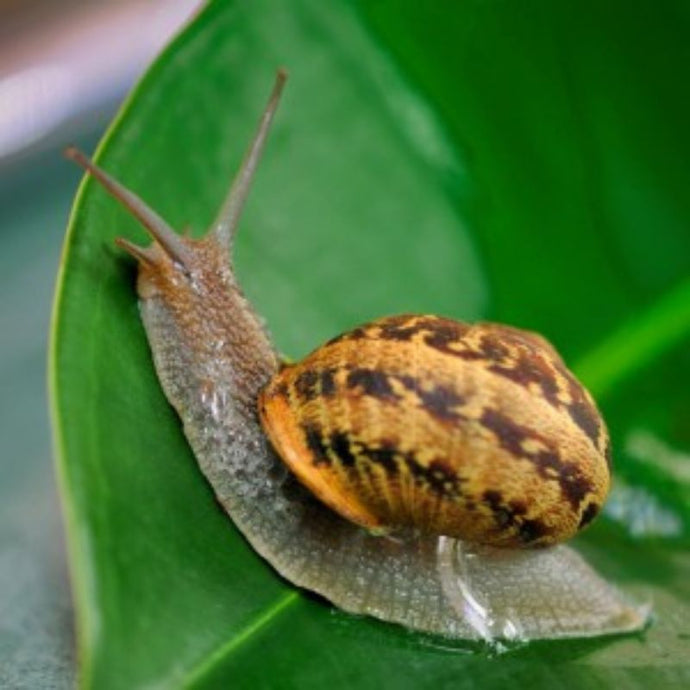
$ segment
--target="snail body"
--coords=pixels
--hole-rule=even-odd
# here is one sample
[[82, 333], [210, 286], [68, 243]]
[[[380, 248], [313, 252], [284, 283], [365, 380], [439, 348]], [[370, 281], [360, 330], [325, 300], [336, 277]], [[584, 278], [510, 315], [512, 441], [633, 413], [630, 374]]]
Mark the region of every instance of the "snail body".
[[177, 412], [198, 463], [227, 513], [259, 554], [290, 582], [319, 593], [346, 611], [370, 615], [414, 629], [462, 639], [538, 638], [588, 636], [640, 629], [646, 613], [631, 605], [572, 549], [559, 544], [589, 522], [603, 503], [609, 484], [607, 431], [593, 402], [550, 345], [540, 336], [497, 324], [468, 325], [425, 314], [382, 318], [333, 339], [299, 363], [286, 365], [271, 342], [258, 315], [241, 291], [229, 255], [239, 219], [286, 77], [281, 70], [255, 136], [216, 221], [201, 240], [177, 235], [154, 211], [74, 148], [66, 154], [85, 168], [141, 221], [155, 241], [147, 248], [119, 238], [117, 243], [137, 259], [141, 314], [161, 387]]

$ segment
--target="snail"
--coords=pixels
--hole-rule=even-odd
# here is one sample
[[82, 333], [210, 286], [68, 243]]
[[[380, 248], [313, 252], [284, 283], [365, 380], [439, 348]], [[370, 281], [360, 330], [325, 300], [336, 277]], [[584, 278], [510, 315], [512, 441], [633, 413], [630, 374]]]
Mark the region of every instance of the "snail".
[[146, 204], [73, 147], [65, 151], [144, 225], [154, 242], [146, 248], [119, 237], [115, 242], [137, 260], [140, 311], [162, 388], [182, 421], [183, 429], [199, 465], [223, 507], [256, 551], [290, 582], [319, 594], [347, 612], [372, 616], [413, 629], [451, 638], [488, 641], [588, 636], [637, 630], [644, 625], [647, 614], [594, 572], [574, 550], [561, 544], [594, 519], [610, 486], [610, 446], [606, 427], [590, 395], [568, 370], [554, 348], [539, 335], [494, 323], [468, 324], [433, 315], [408, 314], [378, 319], [334, 338], [297, 363], [286, 363], [271, 342], [260, 317], [241, 291], [230, 256], [237, 226], [286, 80], [286, 71], [280, 70], [260, 123], [215, 222], [201, 240], [177, 234]]

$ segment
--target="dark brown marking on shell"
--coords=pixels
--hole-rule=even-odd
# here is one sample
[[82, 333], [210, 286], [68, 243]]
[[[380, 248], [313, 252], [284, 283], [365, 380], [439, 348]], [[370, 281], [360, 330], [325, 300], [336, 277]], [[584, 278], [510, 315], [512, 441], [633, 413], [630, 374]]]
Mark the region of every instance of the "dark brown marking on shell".
[[463, 416], [452, 408], [464, 404], [464, 399], [449, 388], [442, 386], [437, 386], [429, 391], [417, 390], [416, 392], [420, 399], [425, 410], [434, 417], [446, 421], [455, 421], [463, 418]]
[[415, 323], [410, 324], [410, 317], [396, 319], [390, 319], [381, 325], [378, 337], [384, 340], [403, 341], [409, 341], [414, 335], [420, 331], [420, 327]]
[[551, 369], [539, 355], [523, 353], [513, 366], [505, 366], [498, 364], [492, 364], [487, 368], [492, 372], [509, 379], [524, 387], [528, 387], [530, 383], [535, 383], [540, 387], [544, 398], [554, 407], [560, 407], [558, 397], [559, 387]]
[[518, 425], [510, 419], [496, 410], [489, 408], [485, 408], [480, 419], [480, 423], [490, 429], [497, 437], [501, 446], [515, 456], [522, 457], [525, 452], [521, 445], [522, 441], [528, 437], [528, 430], [524, 427]]
[[348, 374], [346, 384], [348, 388], [360, 388], [364, 394], [378, 399], [389, 400], [398, 400], [399, 396], [393, 391], [389, 377], [385, 372], [369, 368], [354, 368]]
[[544, 523], [539, 520], [533, 519], [523, 519], [520, 522], [518, 527], [520, 538], [525, 544], [532, 544], [544, 537], [550, 536], [552, 532]]
[[515, 526], [516, 516], [508, 507], [503, 504], [503, 497], [500, 491], [494, 490], [486, 490], [483, 495], [483, 501], [489, 506], [492, 516], [500, 530], [505, 530], [505, 528]]
[[444, 461], [438, 459], [430, 462], [426, 467], [422, 466], [417, 463], [408, 466], [413, 473], [423, 477], [430, 489], [440, 497], [457, 499], [460, 495], [461, 491], [462, 478], [457, 475], [453, 468], [447, 465]]
[[526, 507], [523, 503], [515, 501], [504, 505], [502, 493], [495, 490], [486, 490], [482, 496], [483, 500], [489, 507], [499, 529], [514, 528], [518, 533], [520, 540], [526, 544], [531, 544], [545, 536], [549, 536], [551, 532], [545, 524], [539, 520], [525, 518]]
[[319, 395], [319, 389], [317, 385], [319, 378], [319, 373], [312, 369], [305, 369], [299, 373], [295, 380], [294, 387], [299, 397], [306, 402], [313, 400]]
[[481, 352], [484, 358], [494, 362], [502, 362], [510, 356], [510, 351], [496, 336], [489, 334], [484, 334], [481, 339]]
[[590, 503], [584, 510], [577, 529], [581, 529], [588, 525], [596, 516], [599, 513], [600, 507], [597, 503]]
[[444, 334], [449, 331], [455, 334], [455, 339], [459, 340], [471, 330], [473, 326], [467, 323], [448, 318], [432, 315], [423, 315], [417, 317], [417, 323], [420, 328], [428, 330], [432, 332], [438, 331], [442, 331]]
[[566, 408], [570, 416], [573, 420], [587, 436], [595, 447], [598, 448], [598, 443], [600, 428], [599, 416], [595, 408], [583, 396], [582, 398], [566, 406]]
[[[585, 391], [579, 382], [565, 366], [560, 359], [555, 359], [554, 364], [556, 369], [568, 382], [571, 402], [565, 406], [571, 418], [590, 440], [595, 448], [601, 451], [599, 443], [603, 421], [600, 414], [595, 405], [587, 396]], [[610, 448], [605, 447], [602, 452], [610, 469]], [[604, 434], [608, 445], [608, 434]]]
[[411, 376], [395, 376], [394, 378], [402, 383], [403, 386], [412, 392], [418, 397], [423, 408], [432, 416], [442, 421], [457, 421], [465, 417], [453, 408], [464, 405], [466, 400], [450, 388], [442, 385], [436, 386], [429, 390], [425, 390], [421, 385], [419, 380]]
[[331, 460], [328, 453], [328, 447], [324, 440], [322, 430], [314, 426], [303, 425], [303, 430], [306, 444], [312, 454], [312, 463], [316, 466], [326, 464], [330, 464]]
[[414, 478], [416, 482], [440, 498], [456, 500], [461, 496], [463, 479], [459, 476], [441, 460], [435, 460], [426, 465], [417, 462], [412, 454], [405, 454], [404, 459], [407, 469]]
[[462, 337], [469, 329], [462, 324], [457, 325], [452, 322], [435, 322], [428, 320], [424, 329], [426, 333], [424, 341], [427, 345], [441, 352], [466, 359], [479, 359], [484, 357], [481, 353], [476, 353], [466, 350], [458, 350], [450, 347], [451, 344], [461, 342]]
[[504, 324], [488, 323], [484, 323], [482, 326], [491, 328], [494, 337], [499, 337], [502, 342], [507, 343], [522, 349], [526, 348], [532, 353], [536, 353], [543, 354], [547, 348], [549, 356], [558, 356], [553, 347], [548, 341], [541, 336], [535, 333]]
[[568, 500], [574, 510], [578, 510], [584, 498], [594, 490], [590, 482], [582, 473], [580, 469], [576, 464], [562, 461], [557, 453], [550, 451], [540, 451], [532, 456], [535, 462], [540, 469], [543, 476], [548, 479], [552, 478], [552, 474], [548, 470], [552, 470], [557, 476], [563, 496]]
[[612, 462], [612, 448], [610, 439], [607, 436], [606, 440], [604, 452], [604, 457], [609, 471], [611, 470]]
[[515, 457], [531, 461], [536, 467], [543, 478], [550, 481], [558, 481], [562, 494], [569, 502], [574, 510], [578, 510], [582, 501], [593, 489], [589, 481], [583, 475], [578, 466], [573, 463], [563, 461], [557, 452], [551, 448], [534, 452], [527, 451], [522, 447], [522, 442], [529, 439], [534, 439], [545, 445], [549, 446], [545, 439], [535, 432], [515, 422], [498, 411], [490, 408], [485, 408], [480, 419], [481, 423], [496, 435], [501, 446], [510, 452]]
[[389, 476], [394, 476], [399, 474], [399, 468], [396, 460], [396, 456], [400, 455], [401, 459], [405, 460], [404, 454], [398, 452], [395, 444], [391, 442], [382, 441], [379, 447], [372, 447], [362, 444], [358, 444], [358, 456], [365, 458], [374, 464], [383, 467]]
[[335, 370], [328, 368], [321, 370], [319, 377], [320, 381], [321, 394], [326, 397], [332, 397], [336, 391], [336, 385], [334, 377]]
[[294, 388], [301, 401], [305, 403], [314, 400], [320, 396], [330, 397], [336, 392], [336, 386], [334, 378], [334, 370], [329, 368], [318, 370], [310, 368], [301, 371], [295, 379]]
[[351, 447], [350, 440], [347, 434], [335, 431], [330, 434], [330, 447], [341, 463], [348, 468], [354, 468], [356, 464], [356, 457], [353, 453]]

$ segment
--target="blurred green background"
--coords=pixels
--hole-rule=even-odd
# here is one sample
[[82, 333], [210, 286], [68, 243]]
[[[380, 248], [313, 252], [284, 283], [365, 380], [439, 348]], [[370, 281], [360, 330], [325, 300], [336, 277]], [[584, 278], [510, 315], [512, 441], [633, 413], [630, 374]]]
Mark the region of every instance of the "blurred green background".
[[[377, 623], [348, 617], [280, 582], [228, 526], [200, 477], [153, 377], [133, 298], [131, 265], [111, 248], [115, 234], [142, 239], [141, 231], [96, 186], [85, 186], [72, 230], [56, 346], [58, 397], [66, 494], [86, 684], [98, 687], [216, 687], [235, 679], [256, 687], [503, 687], [508, 683], [563, 687], [682, 687], [690, 682], [687, 659], [690, 630], [690, 397], [690, 247], [688, 45], [688, 3], [474, 1], [462, 3], [301, 3], [214, 3], [163, 56], [132, 98], [102, 151], [101, 162], [177, 226], [202, 231], [235, 168], [278, 64], [289, 66], [292, 80], [242, 227], [237, 269], [284, 351], [297, 357], [331, 335], [368, 318], [398, 311], [432, 311], [468, 320], [493, 319], [540, 331], [554, 342], [599, 398], [613, 435], [617, 485], [602, 519], [576, 543], [602, 573], [641, 599], [653, 599], [658, 619], [647, 633], [635, 638], [536, 644], [495, 659]], [[55, 216], [66, 212], [66, 190], [78, 176], [56, 163], [41, 206], [28, 200], [29, 179], [8, 191], [10, 250], [3, 256], [12, 296], [3, 335], [26, 323], [25, 340], [10, 343], [3, 361], [6, 438], [21, 437], [3, 458], [4, 521], [3, 560], [8, 584], [23, 552], [39, 603], [8, 606], [11, 635], [0, 640], [15, 662], [27, 648], [21, 611], [53, 611], [52, 667], [58, 685], [73, 673], [69, 613], [59, 551], [40, 384], [47, 295], [56, 256]], [[44, 219], [22, 223], [25, 212]], [[53, 244], [42, 234], [50, 221]], [[128, 432], [113, 432], [114, 419]]]

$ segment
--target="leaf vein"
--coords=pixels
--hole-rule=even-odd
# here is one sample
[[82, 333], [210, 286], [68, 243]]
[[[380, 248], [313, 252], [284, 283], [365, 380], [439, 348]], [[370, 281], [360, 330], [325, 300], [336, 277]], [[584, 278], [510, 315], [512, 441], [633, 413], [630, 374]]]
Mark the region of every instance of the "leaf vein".
[[279, 599], [243, 628], [234, 636], [208, 655], [205, 659], [189, 672], [182, 682], [181, 687], [190, 688], [197, 684], [220, 660], [229, 656], [237, 649], [246, 643], [293, 604], [300, 599], [299, 591], [291, 591]]

